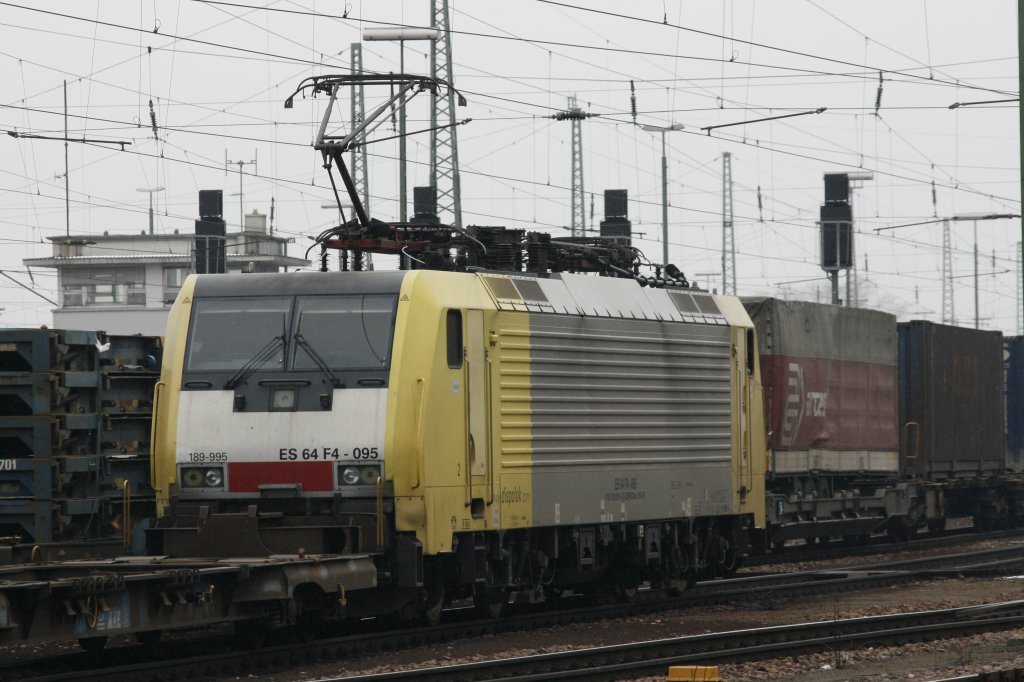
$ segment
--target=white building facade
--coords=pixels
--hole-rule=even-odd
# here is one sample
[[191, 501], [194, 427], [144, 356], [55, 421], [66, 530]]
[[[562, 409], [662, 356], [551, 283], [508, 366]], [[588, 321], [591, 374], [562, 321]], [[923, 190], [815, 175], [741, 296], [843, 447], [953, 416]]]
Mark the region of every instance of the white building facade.
[[[26, 266], [56, 268], [58, 277], [59, 307], [53, 310], [53, 327], [58, 329], [101, 330], [113, 334], [164, 335], [168, 311], [186, 277], [195, 271], [195, 234], [176, 234], [101, 235], [52, 237], [53, 255], [47, 258], [34, 258], [23, 261]], [[255, 213], [246, 217], [246, 231], [226, 234], [226, 260], [229, 273], [272, 272], [308, 266], [309, 260], [287, 256], [287, 244], [292, 240], [268, 234], [265, 229], [265, 217]]]

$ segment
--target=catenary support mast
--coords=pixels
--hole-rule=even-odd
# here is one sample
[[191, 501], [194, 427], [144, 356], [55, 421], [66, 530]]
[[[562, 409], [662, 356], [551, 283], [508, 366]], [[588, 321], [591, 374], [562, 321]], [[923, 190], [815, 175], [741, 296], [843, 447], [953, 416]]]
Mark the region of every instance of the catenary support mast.
[[723, 295], [736, 295], [735, 248], [733, 213], [733, 187], [731, 173], [731, 152], [723, 152], [723, 202], [722, 206], [723, 228], [722, 257], [722, 267]]
[[[432, 92], [430, 185], [436, 188], [437, 198], [437, 211], [443, 222], [449, 215], [451, 224], [459, 228], [463, 226], [461, 210], [461, 192], [458, 157], [454, 91], [450, 87], [442, 93], [437, 91]], [[454, 86], [449, 8], [447, 0], [433, 0], [431, 25], [440, 31], [439, 38], [431, 43], [431, 76], [443, 80]]]
[[[366, 146], [359, 146], [352, 149], [351, 154], [351, 175], [357, 191], [361, 198], [365, 209], [369, 212], [370, 202]], [[365, 110], [364, 87], [360, 81], [351, 86], [351, 118], [353, 127], [359, 125], [365, 118]], [[357, 42], [351, 45], [351, 72], [357, 75], [363, 73], [362, 46]]]
[[949, 220], [943, 220], [942, 277], [942, 323], [947, 324], [956, 324], [955, 316], [954, 293], [952, 278], [952, 259]]

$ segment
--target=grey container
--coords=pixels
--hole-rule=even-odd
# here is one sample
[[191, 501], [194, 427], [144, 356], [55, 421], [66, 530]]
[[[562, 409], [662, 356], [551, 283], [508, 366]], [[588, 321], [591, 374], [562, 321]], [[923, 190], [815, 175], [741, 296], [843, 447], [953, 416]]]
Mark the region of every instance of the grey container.
[[899, 324], [899, 393], [901, 466], [904, 475], [930, 480], [969, 479], [987, 478], [1001, 474], [1006, 469], [1006, 454], [1004, 442], [1003, 338], [1000, 332], [962, 328], [922, 321]]

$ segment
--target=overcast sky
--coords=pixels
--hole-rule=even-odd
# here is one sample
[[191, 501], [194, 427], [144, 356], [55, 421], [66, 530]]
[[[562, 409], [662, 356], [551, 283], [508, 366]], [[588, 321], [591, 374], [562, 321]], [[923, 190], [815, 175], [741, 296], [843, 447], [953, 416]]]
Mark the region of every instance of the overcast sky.
[[[550, 119], [573, 94], [594, 117], [583, 122], [584, 189], [595, 197], [593, 225], [601, 218], [603, 189], [626, 188], [637, 242], [651, 261], [661, 260], [661, 138], [634, 126], [629, 82], [636, 88], [636, 123], [685, 127], [668, 135], [670, 260], [703, 285], [721, 289], [722, 154], [731, 152], [738, 293], [826, 299], [830, 290], [819, 265], [817, 216], [826, 172], [872, 172], [853, 196], [859, 291], [868, 304], [915, 318], [941, 320], [941, 223], [874, 232], [877, 228], [976, 212], [1020, 213], [1019, 128], [1017, 102], [948, 107], [954, 103], [1017, 99], [1017, 4], [1008, 0], [831, 1], [821, 0], [682, 2], [460, 1], [450, 3], [455, 83], [469, 101], [456, 115], [473, 121], [458, 128], [464, 224], [502, 225], [565, 235], [570, 221], [570, 123]], [[157, 232], [192, 231], [199, 189], [223, 189], [229, 230], [238, 230], [238, 166], [224, 161], [259, 161], [244, 167], [244, 209], [267, 213], [274, 197], [276, 233], [296, 239], [289, 253], [301, 257], [311, 236], [334, 223], [327, 177], [309, 145], [325, 101], [301, 99], [287, 111], [282, 103], [305, 76], [349, 70], [351, 47], [370, 26], [430, 24], [430, 2], [212, 1], [27, 0], [0, 4], [0, 126], [5, 131], [63, 135], [63, 80], [67, 80], [71, 136], [131, 141], [125, 152], [109, 145], [70, 145], [71, 234], [82, 235], [146, 230], [148, 197], [137, 188], [166, 186], [157, 196]], [[0, 269], [56, 300], [56, 274], [33, 269], [31, 282], [20, 260], [51, 254], [50, 237], [65, 234], [63, 143], [3, 136], [0, 140]], [[981, 326], [1017, 334], [1020, 219], [978, 222]], [[955, 311], [960, 324], [973, 324], [973, 223], [952, 223]], [[397, 144], [373, 144], [369, 175], [374, 217], [397, 219]], [[49, 325], [51, 305], [4, 279], [0, 325]], [[362, 46], [365, 70], [398, 71], [399, 45], [375, 41]], [[409, 139], [410, 187], [428, 181], [429, 135]], [[407, 42], [406, 72], [429, 74], [429, 44]], [[430, 101], [425, 97], [409, 106], [409, 130], [427, 127]], [[824, 113], [703, 131], [702, 127], [821, 109]], [[389, 93], [367, 90], [368, 109]], [[393, 135], [387, 122], [377, 136]], [[151, 99], [158, 137], [151, 128]]]

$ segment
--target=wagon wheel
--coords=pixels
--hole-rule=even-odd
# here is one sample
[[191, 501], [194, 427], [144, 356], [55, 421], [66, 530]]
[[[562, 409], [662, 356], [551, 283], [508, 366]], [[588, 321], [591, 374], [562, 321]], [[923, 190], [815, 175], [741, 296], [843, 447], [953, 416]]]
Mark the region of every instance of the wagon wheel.
[[508, 599], [508, 592], [507, 588], [501, 587], [489, 587], [480, 585], [475, 587], [473, 596], [474, 606], [479, 614], [485, 617], [495, 619], [501, 617], [506, 610]]
[[160, 641], [163, 630], [156, 629], [158, 630], [152, 630], [142, 631], [134, 633], [135, 640], [144, 647], [149, 648], [155, 647]]
[[423, 625], [430, 627], [438, 625], [441, 619], [445, 598], [445, 593], [443, 585], [439, 584], [435, 584], [426, 586], [420, 590], [417, 606], [419, 619]]
[[95, 636], [93, 637], [79, 638], [78, 643], [83, 650], [89, 653], [97, 653], [103, 650], [107, 643], [108, 638], [105, 636]]
[[724, 545], [721, 549], [717, 564], [719, 576], [724, 577], [732, 577], [737, 571], [739, 564], [739, 558], [734, 547], [723, 541]]
[[235, 621], [233, 626], [236, 637], [239, 643], [243, 648], [254, 649], [261, 647], [267, 638], [268, 630], [267, 622], [256, 619]]
[[614, 580], [613, 588], [616, 601], [628, 604], [632, 604], [636, 602], [638, 597], [638, 580], [628, 572], [619, 574]]

